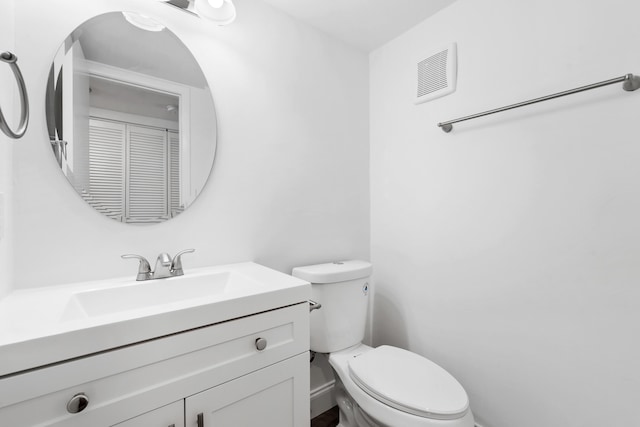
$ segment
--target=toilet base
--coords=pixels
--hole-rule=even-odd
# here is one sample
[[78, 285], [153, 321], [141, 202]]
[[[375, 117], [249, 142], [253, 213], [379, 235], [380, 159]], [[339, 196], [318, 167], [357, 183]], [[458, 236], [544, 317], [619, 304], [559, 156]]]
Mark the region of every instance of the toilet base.
[[336, 399], [339, 410], [339, 423], [337, 427], [390, 427], [388, 426], [374, 422], [359, 406], [350, 396], [347, 391], [338, 375], [334, 372], [336, 379], [335, 385]]

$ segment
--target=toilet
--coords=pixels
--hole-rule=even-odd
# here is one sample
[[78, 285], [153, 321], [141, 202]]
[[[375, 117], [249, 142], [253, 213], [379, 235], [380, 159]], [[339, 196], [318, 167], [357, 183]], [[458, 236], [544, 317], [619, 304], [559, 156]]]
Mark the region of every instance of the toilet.
[[364, 337], [369, 293], [369, 277], [372, 271], [372, 265], [366, 261], [353, 260], [293, 268], [292, 275], [312, 283], [312, 299], [321, 305], [320, 309], [311, 311], [311, 350], [320, 353], [327, 353], [336, 377], [336, 397], [340, 412], [340, 427], [474, 427], [474, 419], [470, 409], [468, 397], [464, 389], [455, 378], [442, 368], [424, 357], [400, 348], [385, 345], [374, 348], [361, 343]]

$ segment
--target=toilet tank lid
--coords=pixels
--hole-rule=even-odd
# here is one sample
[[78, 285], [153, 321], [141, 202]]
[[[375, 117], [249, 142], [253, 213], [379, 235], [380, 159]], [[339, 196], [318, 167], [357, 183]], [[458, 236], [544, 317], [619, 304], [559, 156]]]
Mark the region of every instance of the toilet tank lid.
[[368, 262], [359, 260], [348, 260], [329, 263], [297, 267], [292, 270], [292, 275], [312, 283], [322, 284], [325, 283], [332, 283], [358, 279], [366, 277], [370, 275], [372, 271], [372, 264]]

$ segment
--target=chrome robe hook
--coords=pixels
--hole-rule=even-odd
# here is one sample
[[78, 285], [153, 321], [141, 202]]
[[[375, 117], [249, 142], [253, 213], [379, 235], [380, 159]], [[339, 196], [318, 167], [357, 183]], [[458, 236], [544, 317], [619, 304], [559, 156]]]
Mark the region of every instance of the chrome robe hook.
[[15, 132], [10, 128], [0, 108], [0, 129], [8, 136], [14, 139], [18, 139], [22, 137], [27, 129], [29, 118], [29, 105], [27, 92], [24, 80], [21, 72], [17, 64], [17, 57], [12, 53], [7, 51], [0, 54], [0, 60], [9, 64], [18, 84], [21, 100], [21, 116], [19, 126]]

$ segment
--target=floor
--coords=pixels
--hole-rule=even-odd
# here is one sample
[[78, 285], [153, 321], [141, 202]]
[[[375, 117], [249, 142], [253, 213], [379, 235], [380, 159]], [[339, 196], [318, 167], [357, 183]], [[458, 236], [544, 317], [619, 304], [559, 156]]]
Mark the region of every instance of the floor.
[[336, 406], [331, 409], [319, 415], [311, 420], [311, 427], [336, 427], [339, 422], [339, 416], [338, 407]]

